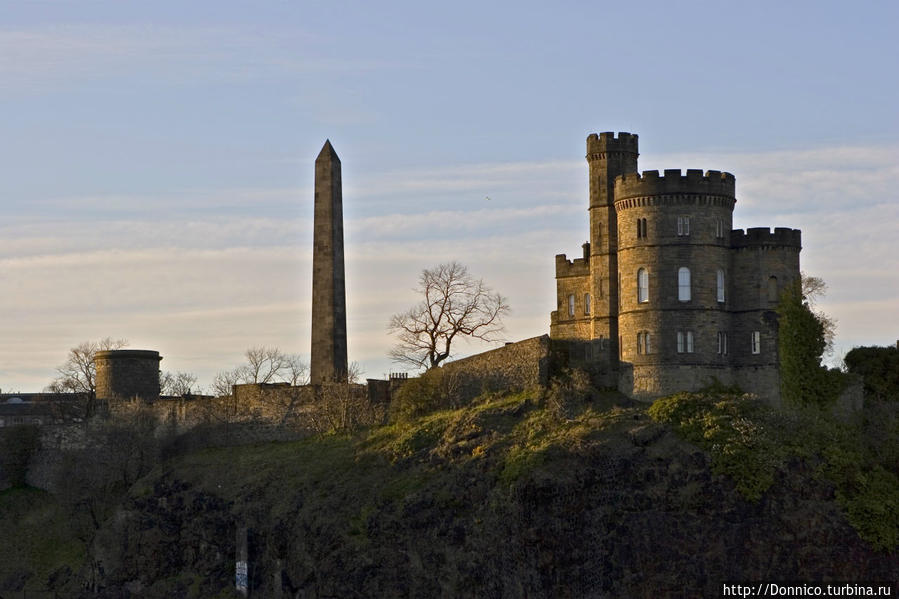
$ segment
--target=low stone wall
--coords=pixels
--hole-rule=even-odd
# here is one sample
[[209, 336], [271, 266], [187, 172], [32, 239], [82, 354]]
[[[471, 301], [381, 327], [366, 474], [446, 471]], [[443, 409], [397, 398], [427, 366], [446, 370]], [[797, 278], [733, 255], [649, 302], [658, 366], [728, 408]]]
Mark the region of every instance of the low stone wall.
[[442, 367], [447, 375], [454, 375], [458, 377], [458, 392], [464, 399], [468, 400], [484, 392], [503, 390], [515, 391], [548, 385], [550, 374], [550, 336], [544, 335], [513, 343], [509, 343], [502, 347], [447, 363]]

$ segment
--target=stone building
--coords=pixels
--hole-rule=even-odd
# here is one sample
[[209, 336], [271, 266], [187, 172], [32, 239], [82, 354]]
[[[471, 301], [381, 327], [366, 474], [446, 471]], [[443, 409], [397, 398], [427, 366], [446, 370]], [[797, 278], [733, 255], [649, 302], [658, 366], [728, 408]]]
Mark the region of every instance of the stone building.
[[583, 245], [583, 256], [569, 261], [566, 255], [556, 255], [557, 310], [551, 313], [550, 336], [568, 347], [569, 363], [590, 369], [601, 383], [640, 399], [650, 399], [681, 390], [695, 390], [716, 381], [759, 394], [777, 402], [779, 395], [776, 306], [782, 289], [800, 280], [801, 231], [789, 228], [732, 230], [732, 215], [736, 200], [734, 175], [717, 171], [686, 170], [645, 171], [637, 173], [638, 138], [635, 134], [605, 132], [587, 137], [587, 159], [589, 170], [589, 241]]

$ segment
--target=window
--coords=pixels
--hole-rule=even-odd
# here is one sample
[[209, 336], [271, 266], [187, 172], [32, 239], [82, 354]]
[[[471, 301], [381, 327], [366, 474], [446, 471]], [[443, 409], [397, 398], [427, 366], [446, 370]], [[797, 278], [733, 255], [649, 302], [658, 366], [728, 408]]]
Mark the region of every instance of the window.
[[768, 301], [773, 302], [778, 301], [778, 291], [777, 278], [774, 276], [770, 276], [768, 282], [767, 293], [768, 297]]
[[637, 333], [637, 354], [648, 354], [652, 353], [651, 348], [651, 334], [647, 331], [642, 331]]
[[724, 288], [725, 278], [723, 269], [718, 269], [716, 274], [717, 292], [717, 300], [720, 304], [725, 302], [725, 292]]
[[720, 355], [727, 355], [727, 332], [717, 332], [717, 353]]
[[572, 294], [568, 296], [568, 310], [569, 316], [574, 316], [575, 312], [575, 296]]
[[752, 332], [752, 337], [751, 346], [752, 354], [760, 354], [760, 333], [761, 332], [757, 331]]
[[640, 268], [637, 273], [638, 295], [638, 303], [644, 303], [648, 302], [648, 273], [645, 268]]
[[584, 308], [585, 315], [589, 315], [591, 312], [591, 297], [589, 293], [586, 293], [584, 297], [584, 301], [585, 309]]
[[637, 238], [647, 238], [647, 222], [646, 218], [638, 218], [636, 223], [637, 225]]
[[718, 218], [720, 219], [716, 219], [716, 238], [723, 239], [724, 237], [724, 223], [723, 219]]
[[691, 277], [689, 268], [685, 267], [680, 267], [678, 270], [678, 297], [679, 301], [691, 301]]
[[692, 331], [677, 331], [677, 353], [694, 353], [694, 339]]
[[677, 236], [690, 236], [690, 216], [677, 216]]

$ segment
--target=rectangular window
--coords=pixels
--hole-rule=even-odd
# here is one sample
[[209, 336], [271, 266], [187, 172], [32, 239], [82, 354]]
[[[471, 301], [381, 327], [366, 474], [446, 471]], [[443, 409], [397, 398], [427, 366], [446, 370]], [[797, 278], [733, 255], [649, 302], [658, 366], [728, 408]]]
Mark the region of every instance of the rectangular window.
[[641, 332], [637, 334], [637, 354], [641, 354], [645, 353], [644, 346], [644, 334]]
[[691, 274], [689, 269], [685, 267], [680, 267], [678, 270], [678, 301], [691, 301]]
[[725, 292], [724, 288], [725, 280], [724, 272], [722, 269], [718, 269], [716, 275], [717, 296], [717, 300], [720, 304], [725, 302]]
[[723, 339], [723, 351], [722, 353], [727, 356], [728, 350], [727, 344], [728, 345], [727, 333], [725, 332], [722, 333]]
[[686, 353], [694, 353], [693, 336], [693, 331], [686, 331]]
[[752, 354], [760, 354], [760, 332], [755, 330], [752, 334], [752, 345], [751, 343]]
[[575, 296], [572, 294], [568, 296], [568, 310], [569, 316], [574, 316], [575, 312]]
[[690, 236], [690, 216], [677, 216], [677, 236]]
[[716, 237], [720, 239], [724, 239], [724, 223], [723, 219], [716, 219]]
[[590, 315], [591, 311], [591, 297], [589, 293], [586, 293], [584, 297], [585, 307], [585, 315]]
[[684, 351], [684, 336], [683, 332], [679, 331], [677, 333], [677, 352], [679, 353], [683, 353]]
[[652, 353], [651, 346], [651, 336], [649, 332], [645, 332], [644, 334], [645, 346], [645, 352], [646, 354], [650, 354]]

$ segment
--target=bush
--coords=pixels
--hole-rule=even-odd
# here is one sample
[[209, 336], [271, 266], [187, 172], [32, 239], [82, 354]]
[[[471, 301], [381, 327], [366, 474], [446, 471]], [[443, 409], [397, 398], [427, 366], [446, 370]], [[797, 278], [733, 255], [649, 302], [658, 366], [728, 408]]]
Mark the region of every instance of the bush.
[[582, 370], [576, 369], [569, 371], [565, 371], [561, 376], [553, 377], [546, 395], [546, 406], [551, 415], [558, 420], [571, 420], [581, 413], [595, 391], [588, 374]]
[[20, 425], [7, 428], [0, 432], [0, 471], [11, 486], [16, 487], [22, 487], [26, 485], [27, 474], [30, 461], [32, 457], [41, 447], [39, 427], [32, 425]]
[[432, 368], [419, 377], [408, 379], [392, 396], [389, 412], [391, 422], [407, 421], [413, 418], [436, 411], [461, 407], [462, 403], [461, 385], [462, 381], [460, 374], [444, 368]]
[[846, 354], [844, 361], [849, 372], [863, 377], [865, 392], [870, 396], [890, 401], [899, 401], [899, 347], [856, 347]]

